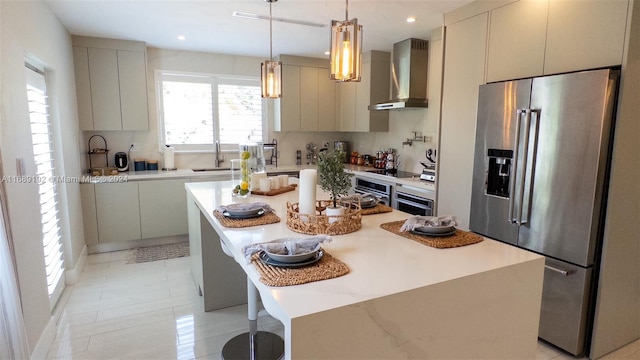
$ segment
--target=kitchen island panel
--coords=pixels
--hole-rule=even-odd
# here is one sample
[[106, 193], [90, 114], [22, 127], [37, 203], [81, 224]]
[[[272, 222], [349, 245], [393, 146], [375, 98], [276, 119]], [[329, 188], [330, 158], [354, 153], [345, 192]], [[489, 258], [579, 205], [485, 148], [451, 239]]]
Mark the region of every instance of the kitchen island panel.
[[531, 340], [537, 338], [540, 305], [539, 296], [543, 284], [540, 270], [542, 259], [522, 265], [481, 273], [428, 287], [424, 287], [328, 311], [292, 319], [290, 326], [285, 326], [285, 335], [292, 340], [284, 345], [293, 359], [305, 358], [342, 359], [346, 358], [387, 359], [393, 358], [436, 359], [450, 358], [457, 359], [483, 358], [500, 359], [535, 359], [537, 343]]

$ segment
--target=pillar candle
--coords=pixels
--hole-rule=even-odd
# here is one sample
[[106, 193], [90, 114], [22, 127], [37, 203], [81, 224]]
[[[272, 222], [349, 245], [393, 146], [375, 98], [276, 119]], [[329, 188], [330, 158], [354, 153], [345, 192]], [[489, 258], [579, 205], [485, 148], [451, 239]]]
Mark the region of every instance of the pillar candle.
[[[300, 171], [299, 188], [299, 210], [300, 214], [315, 214], [316, 196], [317, 172], [315, 169], [305, 169]], [[302, 216], [299, 218], [303, 221], [309, 221], [308, 217]]]

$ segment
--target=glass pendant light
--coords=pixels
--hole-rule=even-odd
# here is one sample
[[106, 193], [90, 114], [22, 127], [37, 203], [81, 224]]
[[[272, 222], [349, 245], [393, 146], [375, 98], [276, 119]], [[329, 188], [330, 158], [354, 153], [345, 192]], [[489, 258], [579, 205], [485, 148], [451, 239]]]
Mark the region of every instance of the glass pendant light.
[[358, 25], [357, 19], [348, 20], [348, 0], [346, 2], [345, 21], [332, 20], [330, 57], [331, 65], [331, 79], [344, 82], [361, 80], [362, 30], [362, 25]]
[[261, 78], [262, 98], [281, 98], [281, 75], [282, 63], [278, 61], [273, 61], [272, 50], [272, 16], [271, 7], [272, 3], [278, 0], [264, 0], [269, 3], [269, 5], [270, 45], [269, 43], [270, 51], [270, 55], [269, 60], [265, 60], [261, 65]]

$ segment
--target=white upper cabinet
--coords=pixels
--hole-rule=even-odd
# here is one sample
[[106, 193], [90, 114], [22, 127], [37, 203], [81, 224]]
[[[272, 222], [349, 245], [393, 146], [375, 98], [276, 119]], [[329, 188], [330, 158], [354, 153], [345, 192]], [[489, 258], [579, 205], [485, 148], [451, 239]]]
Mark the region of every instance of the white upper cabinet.
[[274, 131], [300, 131], [300, 66], [282, 64], [282, 96], [274, 102], [275, 108]]
[[552, 74], [578, 70], [618, 65], [622, 64], [622, 60], [629, 2], [625, 0], [594, 1], [590, 0], [575, 0], [573, 1], [550, 1], [544, 71], [545, 74]]
[[330, 79], [330, 69], [318, 68], [318, 76], [319, 80], [318, 84], [319, 88], [318, 95], [318, 131], [335, 131], [337, 128], [337, 105], [336, 98], [337, 94], [336, 89], [336, 83]]
[[522, 0], [490, 10], [489, 35], [487, 61], [487, 82], [507, 80], [618, 65], [622, 63], [627, 15], [629, 2], [625, 0], [594, 1], [590, 0], [558, 1], [538, 0]]
[[543, 74], [548, 6], [548, 1], [532, 0], [522, 0], [490, 11], [490, 18], [487, 65], [487, 82], [490, 82], [535, 76]]
[[147, 130], [149, 127], [148, 121], [149, 117], [147, 99], [146, 64], [144, 52], [121, 50], [117, 50], [120, 101], [122, 120], [122, 130]]
[[337, 130], [347, 132], [388, 132], [389, 111], [372, 111], [368, 110], [369, 105], [389, 101], [390, 77], [390, 53], [379, 51], [371, 51], [363, 54], [362, 65], [362, 78], [360, 82], [338, 83], [339, 103], [339, 126]]
[[318, 131], [319, 109], [319, 85], [318, 68], [312, 67], [303, 67], [300, 67], [300, 130], [305, 131]]
[[337, 83], [338, 103], [338, 131], [354, 131], [356, 127], [356, 95], [357, 83], [353, 82]]
[[329, 77], [328, 60], [285, 55], [281, 55], [279, 60], [283, 62], [282, 77], [282, 97], [275, 101], [274, 115], [274, 131], [334, 131], [336, 127], [336, 85]]
[[149, 119], [147, 97], [146, 64], [145, 45], [140, 42], [73, 36], [73, 49], [79, 120], [81, 130], [149, 130]]
[[122, 130], [118, 68], [117, 54], [116, 50], [95, 48], [88, 48], [89, 68], [89, 75], [92, 101], [94, 125], [92, 130]]
[[90, 130], [94, 128], [93, 123], [93, 115], [91, 95], [91, 85], [89, 79], [89, 68], [88, 49], [84, 47], [77, 47], [73, 46], [73, 53], [75, 72], [75, 77], [78, 115], [80, 129], [85, 130]]

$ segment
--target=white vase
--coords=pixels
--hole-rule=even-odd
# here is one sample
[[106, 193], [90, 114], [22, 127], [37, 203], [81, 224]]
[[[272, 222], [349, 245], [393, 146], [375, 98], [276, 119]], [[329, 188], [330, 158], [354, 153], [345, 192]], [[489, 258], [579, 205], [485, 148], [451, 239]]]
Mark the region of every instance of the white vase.
[[331, 206], [326, 208], [326, 215], [329, 216], [328, 220], [330, 224], [331, 223], [342, 220], [338, 217], [330, 217], [332, 216], [339, 216], [344, 215], [345, 211], [345, 208], [339, 205], [335, 206], [337, 207], [331, 207]]

